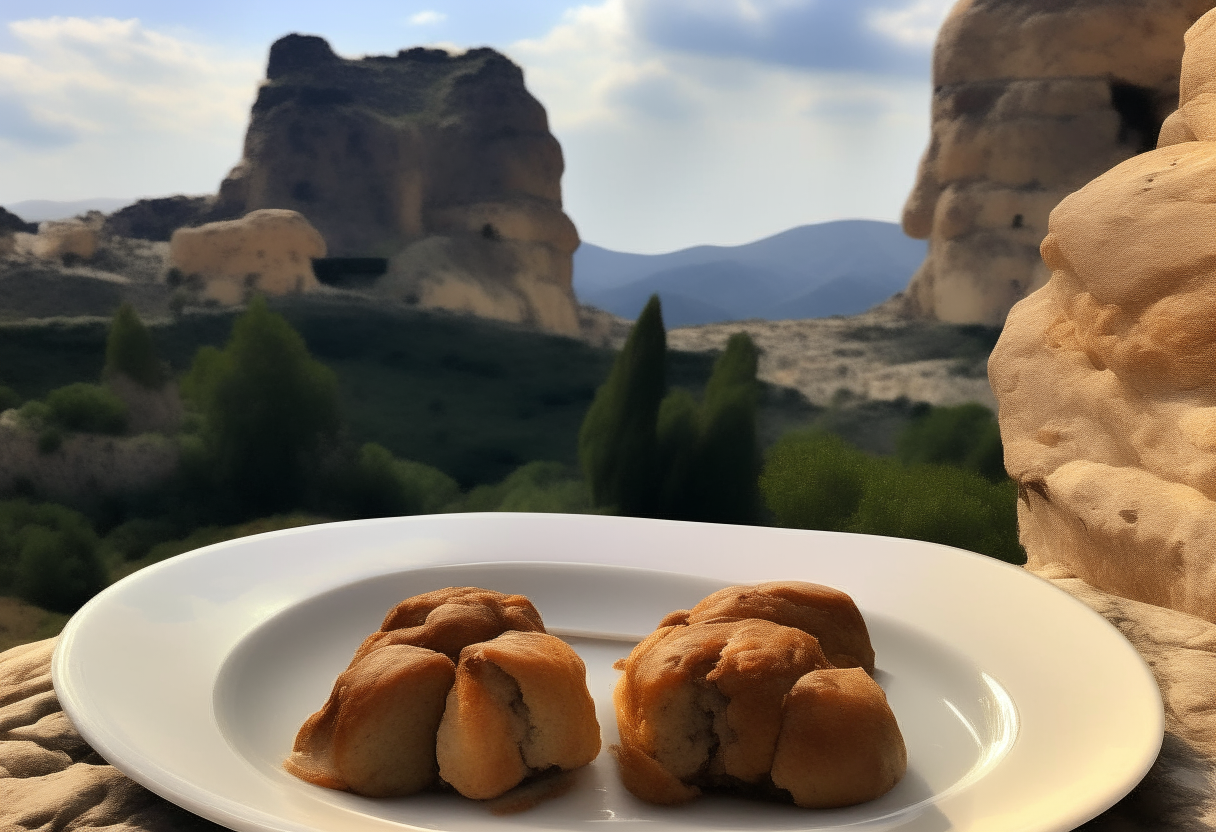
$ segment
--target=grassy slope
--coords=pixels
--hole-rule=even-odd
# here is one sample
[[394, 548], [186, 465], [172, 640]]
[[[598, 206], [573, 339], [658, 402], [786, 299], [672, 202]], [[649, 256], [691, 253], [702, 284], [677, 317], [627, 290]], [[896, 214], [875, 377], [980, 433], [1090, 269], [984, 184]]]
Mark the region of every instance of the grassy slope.
[[[337, 372], [345, 415], [353, 440], [380, 442], [398, 456], [428, 463], [454, 476], [464, 486], [497, 481], [523, 463], [537, 459], [577, 464], [577, 435], [584, 413], [613, 362], [614, 353], [576, 341], [467, 317], [402, 309], [382, 309], [370, 304], [294, 299], [271, 303], [304, 337], [312, 354]], [[72, 382], [97, 380], [103, 367], [106, 321], [0, 326], [0, 381], [26, 398], [42, 397], [50, 390]], [[177, 374], [186, 371], [199, 345], [224, 345], [236, 313], [191, 314], [180, 321], [151, 327], [159, 352]], [[784, 427], [802, 422], [816, 411], [798, 396], [767, 389], [761, 417], [763, 438], [774, 441]], [[710, 373], [713, 357], [703, 354], [671, 353], [669, 371], [670, 384], [700, 389]]]

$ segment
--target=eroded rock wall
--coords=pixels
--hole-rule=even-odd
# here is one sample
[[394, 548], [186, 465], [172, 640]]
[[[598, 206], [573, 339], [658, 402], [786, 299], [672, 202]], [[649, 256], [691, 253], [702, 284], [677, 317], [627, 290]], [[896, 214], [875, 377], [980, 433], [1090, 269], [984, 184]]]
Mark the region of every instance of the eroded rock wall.
[[342, 59], [319, 37], [290, 35], [272, 45], [266, 79], [254, 105], [242, 160], [222, 184], [213, 215], [233, 218], [255, 209], [282, 208], [301, 212], [322, 234], [332, 258], [386, 258], [390, 266], [373, 290], [410, 303], [460, 310], [567, 334], [578, 332], [577, 308], [572, 289], [572, 255], [580, 240], [561, 206], [562, 154], [541, 104], [526, 91], [521, 69], [493, 49], [475, 49], [459, 55], [419, 48], [356, 60]]
[[1205, 14], [1187, 33], [1179, 110], [1168, 118], [1158, 148], [1124, 161], [1060, 202], [1051, 213], [1041, 255], [1051, 275], [1047, 284], [1013, 307], [988, 365], [997, 401], [1007, 469], [1020, 486], [1019, 525], [1030, 568], [1057, 577], [1078, 577], [1101, 590], [1216, 621], [1216, 203], [1216, 10]]
[[1216, 3], [1211, 0], [959, 0], [942, 26], [934, 51], [931, 139], [904, 211], [903, 227], [910, 236], [929, 240], [929, 253], [904, 294], [904, 312], [954, 323], [1002, 324], [1011, 306], [1046, 283], [1050, 274], [1038, 254], [1051, 211], [1065, 196], [1123, 160], [1154, 147], [1162, 121], [1176, 108], [1184, 31]]

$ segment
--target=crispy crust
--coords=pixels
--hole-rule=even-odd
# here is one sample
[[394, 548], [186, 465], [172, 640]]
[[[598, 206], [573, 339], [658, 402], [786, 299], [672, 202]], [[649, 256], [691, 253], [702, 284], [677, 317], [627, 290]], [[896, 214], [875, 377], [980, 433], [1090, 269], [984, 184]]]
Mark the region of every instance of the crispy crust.
[[600, 734], [593, 701], [587, 688], [585, 665], [573, 649], [556, 637], [542, 633], [508, 632], [490, 641], [471, 646], [462, 651], [456, 677], [437, 736], [437, 755], [441, 777], [465, 796], [481, 799], [495, 798], [521, 782], [526, 776], [555, 767], [567, 771], [590, 763], [600, 751]]
[[395, 645], [379, 651], [340, 674], [325, 705], [305, 722], [297, 735], [292, 754], [283, 765], [289, 773], [317, 785], [372, 796], [400, 796], [420, 791], [437, 783], [437, 770], [433, 738], [443, 712], [445, 697], [455, 677], [455, 666], [446, 656], [421, 647]]
[[785, 698], [783, 722], [772, 767], [773, 784], [790, 791], [797, 805], [809, 808], [831, 808], [852, 805], [876, 798], [890, 790], [906, 773], [907, 755], [903, 738], [882, 688], [859, 668], [817, 670], [801, 678]]
[[[625, 787], [638, 798], [657, 804], [679, 804], [695, 798], [703, 788], [725, 788], [755, 795], [790, 795], [798, 805], [808, 807], [844, 806], [872, 799], [890, 790], [906, 771], [906, 752], [900, 731], [880, 686], [868, 675], [875, 667], [867, 630], [853, 599], [835, 589], [799, 582], [784, 582], [729, 588], [710, 595], [691, 610], [673, 612], [616, 667], [623, 672], [613, 693], [621, 742], [612, 748]], [[826, 656], [817, 637], [820, 633], [834, 650]]]
[[874, 669], [874, 653], [863, 617], [851, 597], [840, 590], [809, 582], [786, 581], [729, 587], [709, 595], [690, 610], [673, 612], [662, 621], [660, 626], [749, 619], [761, 619], [799, 629], [817, 638], [825, 655], [836, 667], [861, 667], [871, 674]]
[[811, 670], [831, 667], [814, 638], [802, 631], [758, 619], [663, 627], [642, 642], [623, 663], [624, 673], [614, 692], [622, 750], [615, 753], [626, 783], [654, 780], [653, 766], [640, 760], [647, 757], [686, 788], [675, 788], [669, 783], [658, 789], [670, 798], [655, 802], [690, 799], [699, 787], [728, 777], [748, 785], [762, 782], [768, 775], [780, 728], [783, 698], [796, 680]]
[[404, 600], [388, 613], [379, 631], [370, 635], [356, 651], [352, 665], [368, 653], [383, 646], [402, 644], [421, 646], [446, 655], [455, 663], [463, 647], [492, 639], [507, 631], [545, 632], [540, 614], [525, 596], [509, 595], [473, 587], [452, 587], [426, 593]]
[[454, 587], [409, 598], [390, 611], [381, 628], [363, 641], [347, 669], [339, 676], [325, 705], [302, 725], [284, 769], [315, 785], [373, 796], [404, 796], [448, 782], [465, 796], [484, 799], [499, 796], [532, 773], [553, 767], [571, 769], [587, 764], [599, 753], [600, 735], [582, 661], [568, 644], [545, 633], [539, 613], [527, 598], [470, 587]]

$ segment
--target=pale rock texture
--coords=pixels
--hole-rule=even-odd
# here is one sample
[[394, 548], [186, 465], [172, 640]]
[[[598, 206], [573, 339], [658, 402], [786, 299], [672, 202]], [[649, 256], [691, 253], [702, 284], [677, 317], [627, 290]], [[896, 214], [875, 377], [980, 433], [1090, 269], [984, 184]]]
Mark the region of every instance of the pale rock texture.
[[1216, 621], [1216, 201], [1216, 13], [1205, 14], [1187, 33], [1179, 111], [1169, 118], [1158, 148], [1127, 160], [1066, 198], [1052, 212], [1041, 254], [1052, 275], [1048, 283], [1013, 308], [989, 364], [1009, 474], [1020, 483], [1019, 526], [1031, 569], [1056, 569], [1108, 592]]
[[315, 228], [298, 212], [280, 209], [264, 209], [250, 212], [238, 220], [214, 222], [191, 228], [180, 228], [173, 232], [169, 245], [169, 265], [180, 272], [187, 286], [197, 284], [202, 297], [233, 305], [246, 301], [252, 293], [279, 295], [311, 291], [319, 286], [313, 271], [312, 259], [326, 256], [326, 244]]
[[1045, 284], [1049, 275], [1038, 254], [1050, 213], [1063, 197], [1121, 161], [1153, 147], [1163, 120], [1176, 107], [1184, 31], [1216, 2], [1206, 0], [958, 0], [940, 30], [934, 52], [931, 138], [903, 214], [903, 228], [912, 237], [929, 239], [928, 255], [903, 295], [905, 313], [950, 322], [1001, 325], [1012, 305]]
[[78, 219], [58, 221], [45, 221], [39, 224], [37, 234], [15, 233], [14, 247], [17, 252], [27, 254], [44, 260], [62, 259], [66, 256], [87, 260], [92, 258], [97, 251], [99, 242], [97, 229], [91, 224]]
[[294, 209], [307, 217], [325, 239], [331, 258], [386, 258], [389, 268], [373, 290], [421, 306], [457, 310], [568, 335], [579, 334], [578, 311], [572, 288], [572, 255], [579, 242], [577, 231], [562, 210], [560, 181], [564, 165], [560, 146], [549, 131], [545, 109], [526, 90], [520, 68], [490, 48], [473, 49], [457, 56], [423, 47], [355, 60], [340, 59], [320, 37], [288, 35], [271, 46], [266, 80], [253, 107], [243, 157], [222, 184], [213, 214], [227, 217], [262, 208]]

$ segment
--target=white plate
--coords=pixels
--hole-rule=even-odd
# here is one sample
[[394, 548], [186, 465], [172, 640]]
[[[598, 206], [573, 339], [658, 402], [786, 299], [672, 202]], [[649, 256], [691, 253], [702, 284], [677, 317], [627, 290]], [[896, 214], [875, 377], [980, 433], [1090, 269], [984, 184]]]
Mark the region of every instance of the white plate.
[[[53, 659], [52, 674], [59, 701], [85, 738], [106, 760], [149, 789], [206, 818], [238, 830], [440, 830], [612, 829], [812, 829], [864, 824], [866, 829], [1068, 830], [1108, 808], [1140, 781], [1156, 756], [1164, 733], [1159, 690], [1139, 655], [1105, 620], [1046, 582], [996, 560], [933, 544], [879, 537], [589, 516], [487, 514], [431, 516], [324, 525], [262, 535], [207, 547], [140, 571], [93, 598], [65, 627]], [[372, 800], [303, 783], [280, 769], [300, 723], [321, 705], [358, 644], [403, 597], [444, 586], [473, 585], [530, 596], [550, 630], [569, 639], [586, 661], [606, 746], [617, 740], [610, 696], [616, 674], [610, 665], [672, 609], [686, 608], [721, 585], [798, 578], [833, 585], [853, 595], [869, 625], [877, 656], [876, 679], [884, 686], [909, 748], [909, 773], [891, 792], [870, 804], [820, 812], [725, 797], [704, 797], [685, 807], [663, 808], [640, 803], [623, 790], [607, 752], [578, 774], [573, 790], [520, 814], [501, 816], [453, 794]]]

